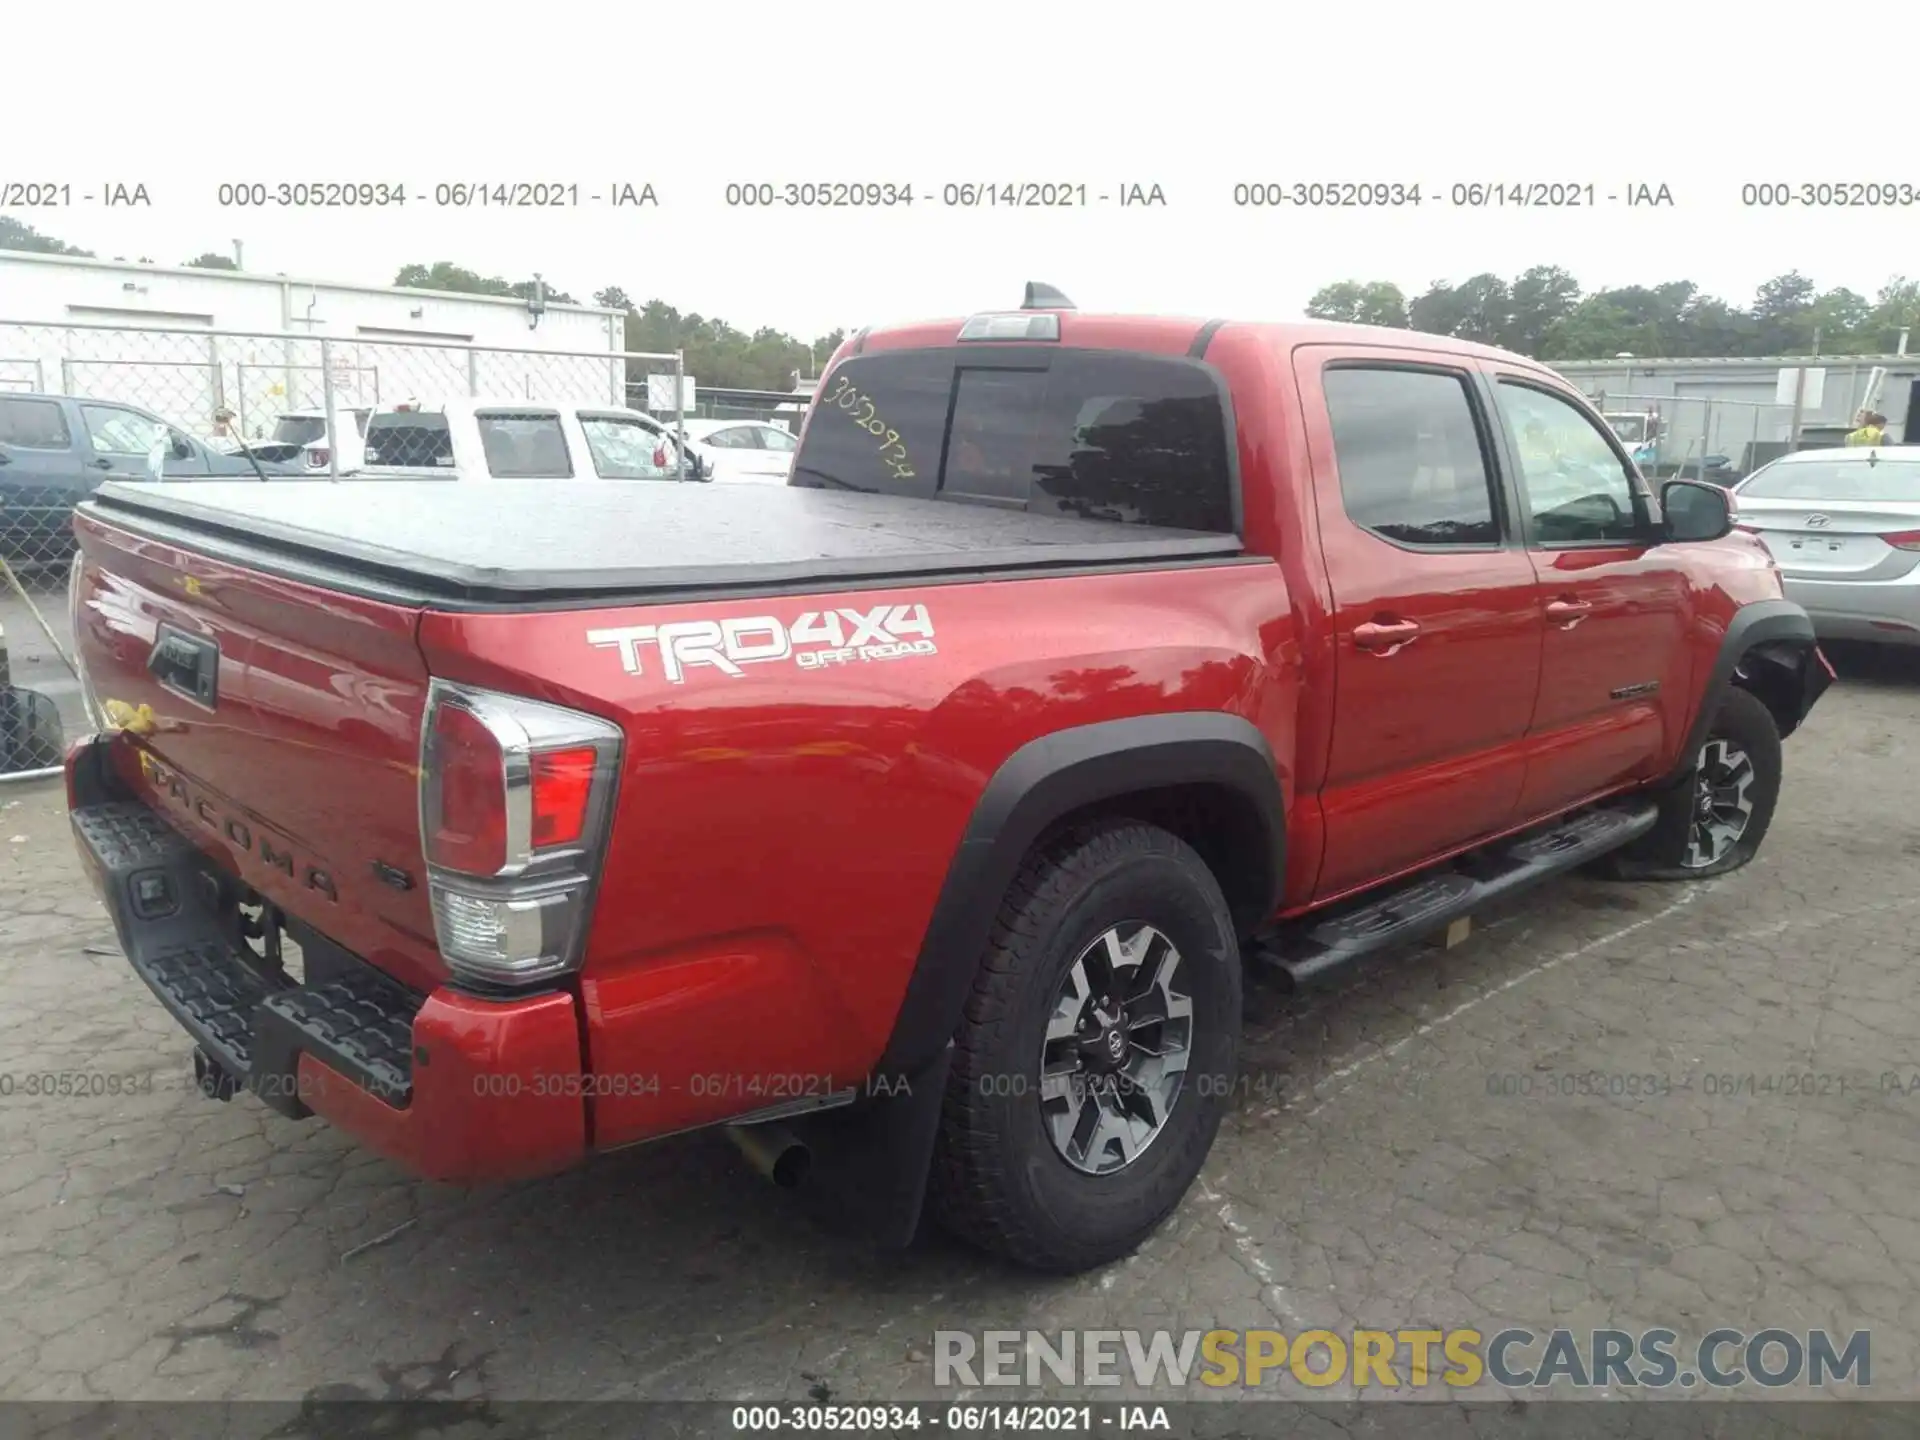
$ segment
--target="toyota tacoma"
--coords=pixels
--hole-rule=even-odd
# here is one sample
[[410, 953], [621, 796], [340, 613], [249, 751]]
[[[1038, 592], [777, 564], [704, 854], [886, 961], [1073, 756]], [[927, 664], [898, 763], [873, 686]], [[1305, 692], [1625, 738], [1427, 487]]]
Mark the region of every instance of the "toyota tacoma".
[[465, 1183], [541, 1174], [656, 1137], [720, 1125], [768, 1172], [885, 1240], [911, 1238], [924, 1211], [979, 1245], [1034, 1267], [1074, 1272], [1124, 1256], [1173, 1210], [1198, 1174], [1233, 1095], [1247, 969], [1296, 983], [1444, 929], [1496, 897], [1578, 866], [1675, 881], [1727, 873], [1753, 858], [1774, 814], [1786, 738], [1832, 680], [1806, 617], [1720, 487], [1678, 479], [1652, 490], [1600, 413], [1553, 371], [1517, 355], [1449, 338], [1359, 327], [1093, 315], [1036, 286], [1022, 309], [860, 332], [835, 353], [805, 423], [789, 485], [774, 489], [499, 480], [481, 507], [432, 478], [315, 487], [106, 485], [80, 509], [69, 607], [98, 733], [73, 748], [66, 768], [74, 834], [132, 966], [188, 1034], [203, 1089], [325, 1119], [418, 1175]]

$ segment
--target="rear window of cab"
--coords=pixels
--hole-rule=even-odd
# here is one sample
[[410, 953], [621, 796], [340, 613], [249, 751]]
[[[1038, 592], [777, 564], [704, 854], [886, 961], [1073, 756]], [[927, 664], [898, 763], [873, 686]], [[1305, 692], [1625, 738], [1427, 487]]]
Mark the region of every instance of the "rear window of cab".
[[1212, 533], [1235, 533], [1237, 518], [1228, 404], [1218, 374], [1198, 361], [1117, 351], [1057, 349], [1028, 346], [949, 346], [851, 357], [835, 368], [820, 388], [793, 469], [790, 484], [990, 505], [1040, 513]]

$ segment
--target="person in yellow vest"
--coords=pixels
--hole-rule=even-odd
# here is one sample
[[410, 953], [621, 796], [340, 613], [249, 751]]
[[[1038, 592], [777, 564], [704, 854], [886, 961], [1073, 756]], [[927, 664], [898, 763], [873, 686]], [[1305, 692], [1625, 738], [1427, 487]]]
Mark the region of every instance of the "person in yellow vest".
[[1887, 418], [1876, 412], [1863, 409], [1856, 414], [1856, 428], [1845, 437], [1846, 446], [1876, 446], [1884, 444], [1884, 429]]

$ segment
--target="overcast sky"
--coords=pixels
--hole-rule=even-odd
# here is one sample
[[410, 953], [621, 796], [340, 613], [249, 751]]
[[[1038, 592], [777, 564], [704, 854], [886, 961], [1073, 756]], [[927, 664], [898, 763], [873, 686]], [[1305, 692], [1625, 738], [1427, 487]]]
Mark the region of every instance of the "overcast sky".
[[[68, 181], [73, 209], [5, 212], [102, 255], [175, 262], [242, 239], [247, 269], [387, 284], [400, 264], [444, 259], [515, 280], [535, 272], [582, 298], [608, 284], [747, 327], [772, 326], [809, 338], [834, 327], [1016, 304], [1028, 278], [1056, 284], [1082, 307], [1284, 319], [1332, 280], [1390, 278], [1413, 294], [1434, 280], [1558, 263], [1590, 288], [1688, 278], [1734, 302], [1789, 268], [1870, 294], [1897, 272], [1920, 274], [1920, 207], [1813, 211], [1743, 208], [1744, 181], [1920, 180], [1909, 120], [1918, 19], [1904, 7], [1875, 10], [1875, 43], [1890, 67], [1847, 78], [1854, 46], [1844, 33], [1820, 39], [1820, 15], [1714, 3], [1361, 5], [1194, 0], [1158, 4], [908, 0], [664, 6], [373, 4], [336, 0], [320, 7], [95, 1], [84, 9], [18, 5], [8, 18], [10, 53], [49, 61], [9, 68], [6, 181]], [[657, 209], [435, 209], [439, 182], [577, 182], [583, 198], [620, 182], [653, 184]], [[903, 181], [933, 200], [876, 212], [729, 209], [728, 182]], [[222, 181], [403, 182], [409, 203], [386, 213], [221, 209]], [[965, 211], [940, 205], [945, 184], [987, 181], [1084, 182], [1090, 197], [1159, 184], [1166, 207]], [[1421, 207], [1342, 212], [1235, 208], [1237, 181], [1421, 183]], [[1597, 209], [1452, 208], [1452, 185], [1538, 181], [1595, 185]], [[78, 200], [111, 180], [147, 185], [151, 209], [110, 210]], [[1672, 208], [1636, 209], [1604, 198], [1641, 184], [1671, 188]], [[73, 48], [80, 24], [111, 41], [111, 69]]]

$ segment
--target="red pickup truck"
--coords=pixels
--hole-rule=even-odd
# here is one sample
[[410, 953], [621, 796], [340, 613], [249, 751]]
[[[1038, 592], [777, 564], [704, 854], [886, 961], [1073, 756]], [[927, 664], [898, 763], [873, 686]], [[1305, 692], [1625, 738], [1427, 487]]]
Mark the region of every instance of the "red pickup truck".
[[1588, 862], [1669, 879], [1725, 873], [1754, 856], [1779, 794], [1782, 745], [1832, 679], [1807, 620], [1719, 487], [1675, 480], [1653, 495], [1600, 416], [1554, 372], [1519, 356], [1448, 339], [1371, 328], [1092, 316], [1036, 290], [1023, 310], [861, 332], [833, 357], [781, 491], [589, 480], [495, 483], [484, 497], [433, 479], [301, 486], [110, 484], [79, 510], [70, 609], [91, 703], [106, 725], [68, 760], [73, 829], [133, 966], [190, 1035], [203, 1089], [224, 1099], [244, 1087], [290, 1117], [317, 1113], [420, 1175], [464, 1182], [536, 1174], [672, 1133], [721, 1124], [765, 1170], [881, 1238], [910, 1238], [925, 1207], [964, 1237], [1032, 1266], [1075, 1271], [1125, 1254], [1171, 1211], [1196, 1176], [1234, 1093], [1245, 965], [1299, 980], [1431, 932], [1507, 891]]

